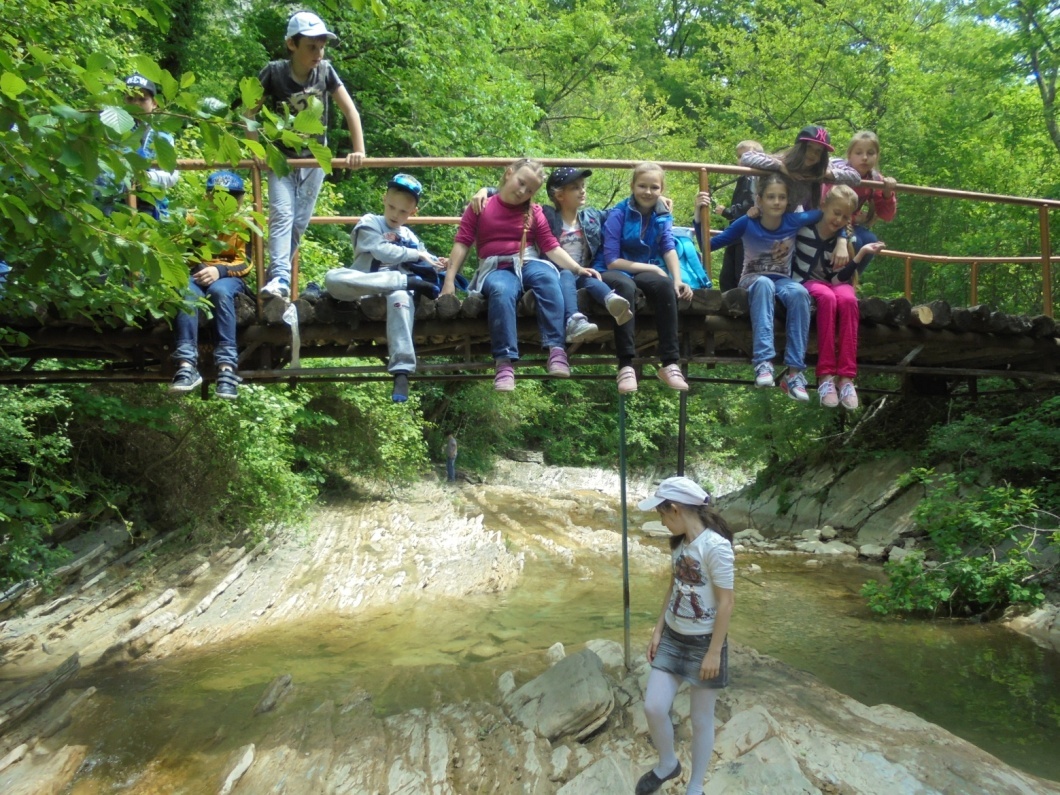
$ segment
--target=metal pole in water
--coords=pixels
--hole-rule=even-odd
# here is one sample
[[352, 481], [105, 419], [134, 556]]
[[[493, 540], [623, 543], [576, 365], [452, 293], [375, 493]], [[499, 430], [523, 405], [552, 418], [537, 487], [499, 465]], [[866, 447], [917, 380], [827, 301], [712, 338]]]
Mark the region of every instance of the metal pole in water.
[[622, 544], [623, 594], [624, 624], [624, 661], [627, 671], [632, 670], [631, 655], [630, 600], [628, 543], [627, 506], [626, 436], [625, 423], [626, 418], [625, 407], [625, 394], [619, 394], [619, 452]]

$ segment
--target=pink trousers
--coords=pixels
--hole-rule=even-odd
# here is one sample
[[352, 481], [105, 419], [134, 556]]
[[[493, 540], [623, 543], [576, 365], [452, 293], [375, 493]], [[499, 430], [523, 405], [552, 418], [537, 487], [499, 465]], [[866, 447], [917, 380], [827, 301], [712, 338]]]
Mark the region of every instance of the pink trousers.
[[855, 377], [857, 373], [857, 350], [859, 327], [859, 308], [854, 286], [844, 283], [834, 284], [822, 281], [810, 280], [802, 284], [816, 302], [818, 355], [816, 373], [819, 380], [823, 376]]

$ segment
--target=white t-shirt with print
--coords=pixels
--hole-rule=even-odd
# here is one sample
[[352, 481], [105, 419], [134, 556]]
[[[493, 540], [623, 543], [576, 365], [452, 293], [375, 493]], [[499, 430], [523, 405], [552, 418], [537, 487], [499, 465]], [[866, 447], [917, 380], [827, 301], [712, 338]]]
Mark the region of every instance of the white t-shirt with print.
[[672, 552], [672, 561], [674, 585], [665, 619], [672, 630], [685, 635], [699, 635], [712, 633], [716, 614], [716, 603], [713, 586], [731, 590], [734, 585], [734, 552], [731, 544], [723, 537], [714, 531], [707, 529], [690, 544], [683, 542]]

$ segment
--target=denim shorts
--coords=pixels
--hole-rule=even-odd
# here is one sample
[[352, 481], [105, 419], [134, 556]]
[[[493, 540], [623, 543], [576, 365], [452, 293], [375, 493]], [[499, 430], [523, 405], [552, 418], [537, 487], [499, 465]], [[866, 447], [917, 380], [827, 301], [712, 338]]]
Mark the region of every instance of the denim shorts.
[[698, 635], [685, 635], [674, 631], [664, 623], [662, 637], [650, 667], [676, 675], [686, 680], [694, 687], [717, 689], [728, 687], [728, 647], [727, 639], [722, 648], [719, 674], [714, 678], [706, 680], [700, 678], [700, 668], [711, 642], [712, 634]]

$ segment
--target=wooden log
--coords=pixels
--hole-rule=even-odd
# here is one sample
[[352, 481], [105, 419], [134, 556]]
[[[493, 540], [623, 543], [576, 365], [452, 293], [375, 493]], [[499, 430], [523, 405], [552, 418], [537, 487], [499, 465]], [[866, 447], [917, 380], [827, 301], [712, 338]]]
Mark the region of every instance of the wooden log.
[[908, 325], [914, 327], [920, 327], [927, 328], [932, 327], [934, 318], [933, 312], [930, 306], [926, 305], [920, 305], [912, 307]]
[[311, 301], [307, 300], [303, 297], [299, 297], [294, 303], [297, 312], [298, 322], [300, 327], [309, 325], [313, 323], [315, 318], [315, 301]]
[[360, 309], [365, 318], [372, 321], [383, 321], [386, 319], [387, 305], [387, 297], [382, 295], [373, 295], [364, 297], [360, 301]]
[[437, 301], [429, 299], [424, 296], [417, 297], [413, 296], [415, 307], [414, 317], [416, 321], [423, 321], [433, 319], [437, 313]]
[[8, 700], [0, 704], [0, 734], [5, 733], [32, 714], [50, 699], [53, 695], [76, 675], [80, 669], [79, 654], [75, 652], [53, 671], [22, 687]]
[[266, 324], [271, 325], [283, 325], [283, 313], [285, 312], [288, 302], [280, 297], [271, 297], [266, 299], [263, 305], [262, 317]]
[[723, 294], [723, 300], [724, 312], [731, 317], [741, 318], [749, 316], [749, 305], [748, 294], [746, 290], [742, 288], [735, 288], [728, 291]]
[[329, 324], [342, 324], [356, 329], [360, 324], [361, 314], [355, 302], [338, 301], [332, 297], [328, 296], [318, 301], [314, 307], [315, 322]]
[[950, 306], [947, 302], [940, 300], [929, 302], [933, 315], [932, 328], [948, 328], [951, 324], [952, 312]]
[[460, 314], [461, 308], [461, 301], [457, 298], [455, 294], [444, 294], [439, 297], [436, 302], [437, 319], [447, 321], [455, 318]]
[[988, 327], [990, 315], [993, 310], [991, 306], [979, 304], [971, 307], [954, 309], [952, 321], [954, 328], [959, 331], [985, 331]]
[[686, 314], [697, 315], [717, 314], [723, 311], [725, 306], [723, 294], [719, 290], [707, 289], [698, 289], [693, 291], [693, 298], [687, 309], [682, 313]]
[[471, 293], [463, 302], [460, 311], [461, 317], [468, 319], [475, 319], [484, 314], [487, 307], [487, 302], [484, 296], [480, 293]]
[[886, 322], [890, 309], [886, 301], [877, 297], [870, 297], [859, 301], [859, 307], [860, 317], [863, 322], [878, 324]]
[[1042, 314], [1032, 317], [1030, 320], [1031, 327], [1030, 334], [1037, 338], [1052, 337], [1057, 335], [1057, 327], [1054, 318]]
[[257, 321], [257, 305], [255, 300], [249, 295], [245, 293], [236, 294], [235, 301], [235, 305], [237, 322], [237, 326], [241, 328], [254, 323]]
[[903, 297], [894, 299], [889, 302], [890, 310], [889, 325], [902, 326], [908, 325], [911, 314], [912, 307], [910, 302]]

